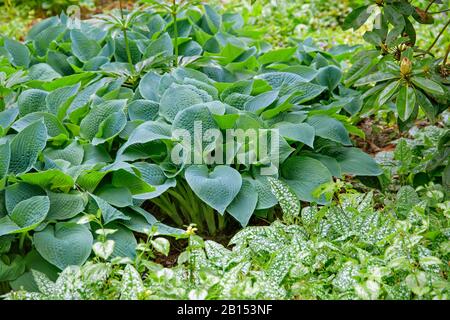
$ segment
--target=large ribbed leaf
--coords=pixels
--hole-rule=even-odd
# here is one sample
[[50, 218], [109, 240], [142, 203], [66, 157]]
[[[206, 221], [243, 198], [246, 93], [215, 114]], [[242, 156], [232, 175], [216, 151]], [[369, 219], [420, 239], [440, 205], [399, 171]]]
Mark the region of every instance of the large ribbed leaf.
[[95, 105], [86, 117], [84, 117], [80, 124], [80, 137], [91, 140], [95, 138], [98, 133], [99, 133], [101, 125], [111, 114], [122, 111], [126, 104], [126, 100], [112, 100], [104, 102], [98, 105]]
[[84, 263], [90, 255], [93, 242], [93, 237], [87, 226], [73, 223], [57, 223], [57, 224], [47, 226], [44, 230], [34, 234], [34, 242], [37, 250], [42, 257], [49, 262], [62, 270], [68, 266], [75, 265], [80, 265]]
[[313, 127], [314, 127], [316, 136], [317, 136], [337, 142], [338, 142], [344, 145], [350, 145], [352, 144], [349, 138], [348, 132], [343, 124], [339, 121], [331, 117], [325, 116], [319, 115], [321, 116], [312, 116], [307, 119], [307, 123]]
[[220, 165], [214, 168], [213, 172], [208, 172], [208, 168], [203, 165], [198, 165], [196, 166], [191, 166], [186, 169], [185, 176], [189, 185], [198, 197], [220, 213], [223, 214], [225, 210], [230, 204], [239, 192], [242, 184], [242, 178], [238, 171], [230, 167]]
[[332, 181], [332, 176], [328, 169], [318, 160], [304, 156], [298, 156], [290, 158], [284, 162], [281, 168], [282, 176], [295, 193], [300, 200], [312, 202], [324, 202], [324, 199], [317, 199], [312, 194], [318, 187], [325, 183]]
[[18, 174], [29, 171], [35, 163], [40, 152], [44, 149], [47, 139], [47, 130], [43, 120], [38, 120], [28, 126], [15, 136], [11, 141], [11, 157], [9, 171], [14, 174]]
[[10, 147], [9, 143], [3, 143], [5, 144], [0, 144], [0, 181], [5, 177], [8, 172], [10, 159]]
[[76, 57], [82, 61], [87, 61], [96, 56], [100, 52], [101, 48], [99, 44], [94, 40], [90, 39], [83, 34], [80, 30], [74, 29], [69, 33], [72, 41], [72, 47], [73, 53]]
[[10, 215], [4, 217], [0, 219], [0, 236], [7, 234], [26, 232], [35, 228], [42, 222], [43, 222], [48, 212], [50, 205], [49, 197], [43, 196], [35, 196], [20, 202], [15, 206]]
[[15, 40], [9, 38], [5, 38], [4, 40], [4, 44], [5, 48], [8, 52], [11, 58], [11, 62], [14, 66], [27, 68], [29, 66], [30, 60], [30, 52], [27, 46]]

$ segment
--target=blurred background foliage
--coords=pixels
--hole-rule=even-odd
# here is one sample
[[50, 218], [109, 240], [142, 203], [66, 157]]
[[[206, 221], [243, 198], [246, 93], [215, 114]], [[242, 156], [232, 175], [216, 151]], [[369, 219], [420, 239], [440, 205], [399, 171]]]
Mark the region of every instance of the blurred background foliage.
[[[352, 32], [345, 32], [341, 30], [341, 26], [346, 16], [354, 9], [366, 3], [366, 0], [342, 0], [338, 1], [320, 0], [211, 0], [205, 1], [222, 9], [241, 13], [248, 24], [265, 33], [267, 39], [276, 47], [282, 47], [294, 39], [305, 39], [311, 36], [322, 48], [328, 48], [340, 44], [365, 44], [362, 36], [371, 24]], [[71, 6], [75, 5], [79, 7], [81, 16], [85, 18], [97, 13], [106, 11], [119, 7], [119, 1], [97, 0], [0, 0], [0, 34], [21, 40], [33, 24], [46, 17], [57, 14]], [[448, 11], [434, 16], [440, 23], [432, 25], [421, 25], [418, 31], [419, 46], [428, 40], [432, 41], [446, 21], [444, 15], [448, 15]], [[427, 6], [428, 0], [411, 0], [415, 5], [423, 8]], [[139, 2], [138, 0], [122, 0], [122, 6], [130, 6]], [[441, 44], [450, 42], [450, 36], [448, 32], [440, 40]], [[444, 45], [435, 45], [436, 54], [445, 50]]]

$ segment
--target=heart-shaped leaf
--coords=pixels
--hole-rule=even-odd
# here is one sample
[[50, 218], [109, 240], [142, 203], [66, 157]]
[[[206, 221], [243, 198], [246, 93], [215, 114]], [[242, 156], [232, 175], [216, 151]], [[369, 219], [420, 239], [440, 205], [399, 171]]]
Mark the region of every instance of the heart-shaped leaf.
[[187, 168], [185, 172], [185, 177], [189, 185], [197, 196], [206, 203], [220, 213], [223, 214], [227, 208], [239, 192], [242, 184], [242, 178], [238, 171], [230, 167], [221, 165], [217, 166], [210, 174], [206, 165], [195, 165]]
[[57, 224], [47, 226], [44, 230], [34, 234], [34, 242], [37, 250], [42, 257], [52, 264], [62, 270], [71, 265], [82, 265], [90, 255], [93, 242], [93, 237], [87, 226], [73, 223], [57, 223]]

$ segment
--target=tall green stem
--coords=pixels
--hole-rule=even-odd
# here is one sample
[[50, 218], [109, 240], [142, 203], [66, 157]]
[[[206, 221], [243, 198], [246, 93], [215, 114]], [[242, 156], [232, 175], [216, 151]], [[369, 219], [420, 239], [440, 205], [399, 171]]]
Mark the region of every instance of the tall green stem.
[[179, 56], [178, 47], [178, 35], [177, 16], [177, 9], [176, 0], [173, 0], [172, 5], [172, 12], [171, 12], [173, 20], [174, 26], [174, 52], [175, 56], [174, 65], [176, 68], [178, 65], [178, 54]]
[[217, 227], [216, 229], [215, 215], [214, 210], [207, 205], [203, 203], [203, 207], [204, 217], [206, 221], [208, 227], [208, 231], [210, 235], [214, 235], [216, 233]]
[[445, 31], [450, 24], [450, 19], [449, 19], [433, 42], [427, 50], [427, 52], [430, 52], [432, 48], [433, 48]]
[[[135, 71], [134, 65], [132, 59], [131, 54], [128, 37], [127, 32], [128, 25], [125, 22], [122, 27], [123, 34], [124, 36], [125, 48], [128, 62], [130, 66], [131, 71], [134, 73]], [[120, 11], [122, 22], [123, 23], [124, 19], [123, 9], [121, 0], [119, 0]]]
[[226, 220], [224, 219], [226, 219], [224, 215], [222, 215], [218, 214], [218, 229], [221, 231], [225, 229], [226, 225]]

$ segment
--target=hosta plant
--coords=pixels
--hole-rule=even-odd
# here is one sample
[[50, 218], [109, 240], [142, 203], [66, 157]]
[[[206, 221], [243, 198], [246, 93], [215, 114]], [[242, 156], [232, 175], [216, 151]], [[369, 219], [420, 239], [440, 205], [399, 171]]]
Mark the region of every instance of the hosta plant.
[[[136, 258], [136, 233], [143, 233], [155, 225], [160, 234], [185, 236], [184, 232], [158, 222], [156, 216], [172, 226], [183, 227], [192, 223], [203, 233], [213, 234], [225, 228], [231, 218], [245, 226], [254, 213], [267, 217], [278, 201], [271, 191], [267, 176], [282, 180], [303, 201], [325, 204], [330, 200], [316, 191], [321, 185], [344, 175], [376, 176], [382, 172], [372, 158], [353, 146], [348, 133], [360, 135], [362, 131], [351, 125], [348, 116], [357, 113], [361, 106], [360, 94], [341, 85], [342, 74], [337, 57], [318, 48], [310, 40], [289, 48], [273, 49], [257, 35], [243, 32], [242, 18], [235, 14], [218, 15], [211, 7], [185, 7], [175, 14], [157, 11], [151, 6], [82, 21], [64, 14], [44, 20], [31, 29], [24, 44], [8, 37], [0, 40], [0, 93], [3, 97], [0, 118], [0, 250], [2, 257], [1, 281], [8, 281], [15, 288], [28, 282], [36, 265], [50, 277], [70, 265], [82, 265], [93, 253], [107, 261], [119, 257]], [[270, 135], [269, 153], [250, 153], [263, 148], [250, 137], [243, 137], [223, 163], [219, 161], [228, 143], [216, 135], [197, 136], [197, 122], [204, 132], [224, 133], [228, 130], [244, 131], [249, 129]], [[341, 47], [334, 52], [344, 54], [352, 48]], [[179, 131], [191, 135], [188, 144]], [[241, 156], [253, 158], [248, 162], [237, 160]], [[269, 175], [264, 174], [266, 168], [273, 168]]]

